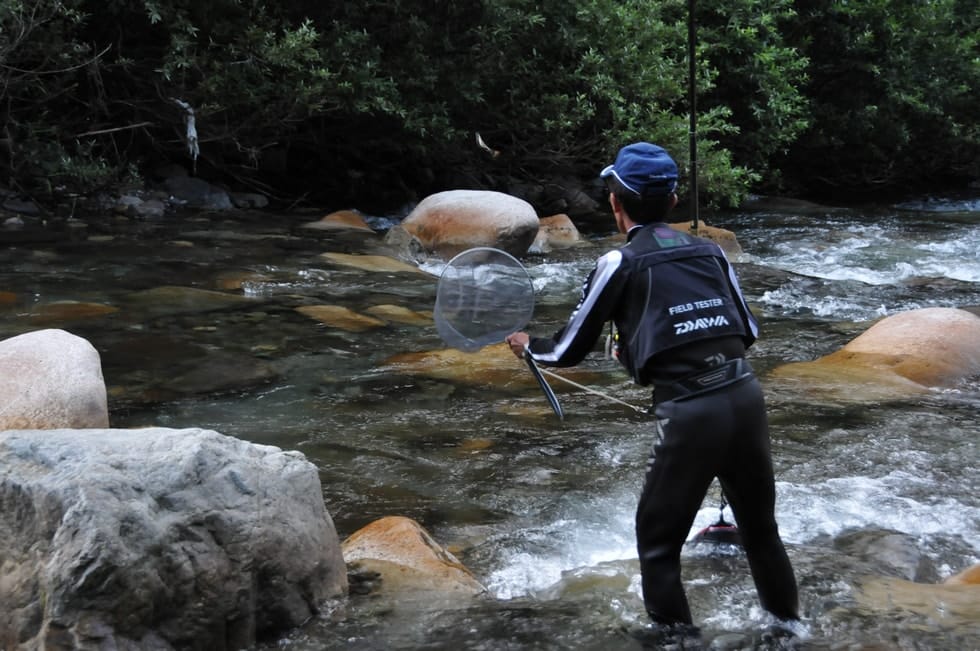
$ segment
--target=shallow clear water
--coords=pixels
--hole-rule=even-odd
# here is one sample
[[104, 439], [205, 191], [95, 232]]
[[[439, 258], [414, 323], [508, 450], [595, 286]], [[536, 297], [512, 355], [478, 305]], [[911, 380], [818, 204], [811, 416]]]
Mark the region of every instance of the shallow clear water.
[[[443, 348], [432, 324], [384, 326], [356, 333], [323, 325], [295, 308], [329, 303], [362, 312], [381, 304], [431, 313], [440, 261], [425, 262], [427, 274], [364, 271], [331, 263], [322, 253], [389, 253], [381, 235], [329, 234], [301, 227], [313, 218], [293, 215], [245, 214], [172, 217], [154, 223], [107, 217], [76, 224], [54, 241], [14, 242], [0, 251], [0, 339], [44, 327], [60, 327], [89, 339], [101, 352], [113, 426], [205, 427], [248, 440], [302, 451], [320, 469], [325, 501], [342, 538], [380, 516], [414, 517], [489, 587], [490, 599], [437, 607], [354, 596], [326, 608], [321, 618], [269, 645], [300, 649], [639, 649], [635, 633], [644, 625], [631, 520], [652, 435], [646, 417], [609, 400], [555, 384], [567, 418], [557, 421], [517, 360], [512, 375], [480, 385], [404, 374], [387, 362], [395, 354]], [[865, 404], [830, 404], [767, 376], [780, 363], [811, 359], [836, 350], [880, 316], [925, 306], [980, 306], [980, 210], [975, 198], [799, 213], [729, 213], [708, 216], [708, 223], [735, 231], [744, 253], [735, 259], [743, 287], [764, 328], [751, 356], [769, 397], [778, 496], [777, 516], [800, 582], [807, 649], [980, 649], [980, 614], [975, 606], [906, 595], [908, 580], [925, 586], [980, 561], [979, 377], [923, 399]], [[705, 642], [719, 648], [767, 648], [760, 638], [768, 618], [759, 610], [743, 556], [729, 550], [691, 545], [684, 554], [685, 584]], [[589, 247], [524, 258], [538, 298], [530, 329], [543, 335], [558, 327], [577, 298], [582, 277], [611, 242], [594, 234]], [[637, 406], [650, 397], [598, 352], [587, 361], [591, 387]], [[719, 495], [707, 498], [691, 533], [717, 519]], [[211, 295], [158, 291], [165, 286], [222, 291], [239, 299], [231, 304]], [[87, 302], [115, 308], [112, 313], [94, 314], [62, 301]]]

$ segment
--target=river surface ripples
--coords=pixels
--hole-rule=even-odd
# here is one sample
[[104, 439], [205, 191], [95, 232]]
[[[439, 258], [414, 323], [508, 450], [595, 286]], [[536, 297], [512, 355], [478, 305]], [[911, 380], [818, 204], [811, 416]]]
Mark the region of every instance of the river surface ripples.
[[[394, 305], [431, 315], [440, 261], [421, 264], [428, 273], [371, 272], [337, 264], [321, 253], [389, 253], [381, 232], [397, 218], [371, 218], [376, 234], [315, 231], [302, 226], [317, 217], [247, 213], [181, 215], [150, 222], [111, 217], [69, 223], [54, 237], [6, 237], [0, 253], [0, 339], [40, 328], [60, 327], [91, 340], [102, 356], [113, 427], [203, 427], [250, 441], [302, 451], [320, 470], [325, 501], [342, 538], [381, 516], [403, 515], [417, 520], [487, 585], [490, 598], [436, 607], [425, 603], [394, 603], [353, 595], [268, 648], [314, 649], [595, 650], [640, 649], [643, 614], [633, 532], [633, 512], [653, 434], [647, 417], [594, 394], [558, 387], [566, 420], [553, 418], [541, 394], [516, 381], [476, 387], [448, 379], [401, 375], [386, 361], [395, 354], [444, 348], [431, 322], [392, 324], [358, 332], [329, 327], [297, 311], [297, 307], [330, 304], [364, 313], [379, 305]], [[939, 591], [942, 579], [980, 561], [980, 377], [917, 399], [854, 404], [823, 401], [767, 375], [776, 366], [834, 352], [882, 316], [922, 307], [980, 307], [980, 200], [929, 199], [885, 206], [720, 213], [707, 216], [707, 223], [734, 231], [744, 252], [733, 260], [763, 333], [749, 355], [768, 395], [777, 485], [777, 518], [800, 584], [803, 620], [799, 649], [979, 649], [979, 593]], [[706, 649], [772, 648], [743, 555], [733, 550], [691, 544], [684, 550], [684, 580]], [[612, 241], [592, 233], [589, 246], [523, 257], [538, 296], [529, 331], [550, 335], [574, 307], [583, 275]], [[596, 390], [644, 406], [650, 397], [598, 350], [586, 362]], [[717, 484], [704, 502], [691, 534], [718, 519]]]

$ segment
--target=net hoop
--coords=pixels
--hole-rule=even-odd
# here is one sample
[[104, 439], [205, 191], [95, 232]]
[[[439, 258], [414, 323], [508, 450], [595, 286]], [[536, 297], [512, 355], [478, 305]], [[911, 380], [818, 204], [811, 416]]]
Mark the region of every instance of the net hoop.
[[447, 345], [465, 352], [475, 352], [487, 345], [502, 342], [506, 336], [525, 327], [533, 315], [535, 297], [532, 280], [524, 266], [510, 254], [492, 247], [475, 247], [462, 252], [452, 258], [440, 274], [433, 316], [438, 334]]

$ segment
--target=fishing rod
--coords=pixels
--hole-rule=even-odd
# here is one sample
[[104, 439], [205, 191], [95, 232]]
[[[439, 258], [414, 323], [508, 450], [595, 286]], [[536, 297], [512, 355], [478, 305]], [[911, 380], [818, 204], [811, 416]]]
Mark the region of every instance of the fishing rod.
[[699, 224], [698, 189], [697, 129], [696, 88], [696, 37], [695, 0], [689, 0], [688, 7], [688, 33], [689, 97], [690, 108], [689, 121], [690, 175], [690, 208], [693, 230], [697, 232]]
[[584, 391], [607, 399], [630, 408], [640, 413], [648, 414], [650, 410], [626, 402], [605, 393], [578, 383], [570, 379], [564, 377], [547, 369], [538, 367], [537, 370], [541, 373], [553, 378], [564, 382]]

